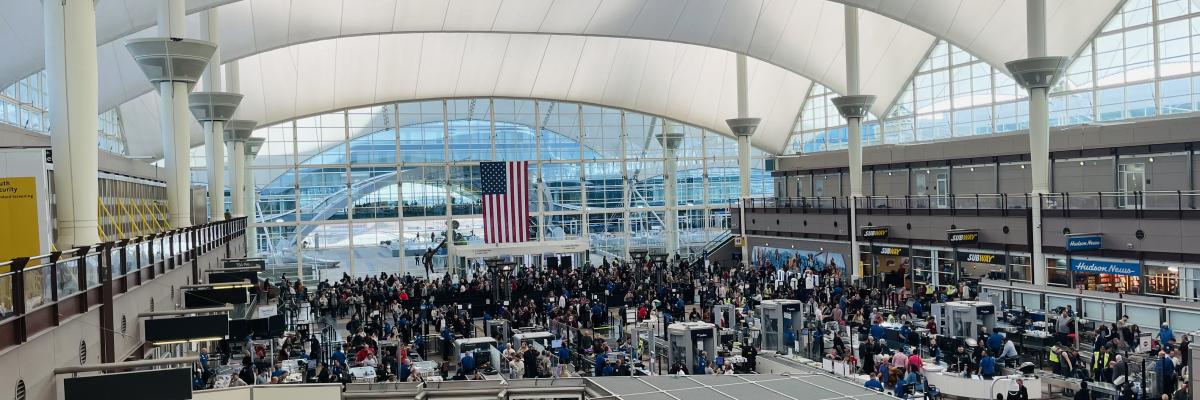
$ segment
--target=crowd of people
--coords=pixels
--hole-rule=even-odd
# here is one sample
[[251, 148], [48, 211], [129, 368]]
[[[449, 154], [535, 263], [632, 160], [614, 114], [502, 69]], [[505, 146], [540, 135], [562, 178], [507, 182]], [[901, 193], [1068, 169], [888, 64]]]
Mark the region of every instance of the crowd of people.
[[[305, 382], [348, 382], [354, 369], [370, 368], [378, 380], [415, 381], [431, 375], [447, 379], [475, 379], [491, 372], [526, 378], [561, 376], [572, 373], [600, 376], [633, 374], [646, 344], [622, 334], [608, 335], [630, 323], [657, 317], [665, 326], [677, 321], [707, 321], [738, 332], [745, 357], [752, 360], [758, 349], [756, 306], [764, 299], [801, 300], [808, 324], [784, 333], [789, 347], [795, 346], [811, 357], [837, 360], [853, 366], [868, 379], [865, 386], [901, 396], [932, 390], [920, 374], [927, 363], [944, 364], [948, 372], [990, 380], [1031, 357], [1003, 332], [980, 332], [975, 347], [960, 338], [940, 337], [931, 312], [934, 303], [975, 298], [975, 290], [966, 282], [938, 287], [917, 285], [915, 292], [883, 281], [848, 282], [843, 271], [797, 258], [778, 266], [765, 262], [753, 267], [689, 259], [633, 262], [606, 259], [595, 265], [588, 263], [572, 268], [551, 268], [520, 265], [511, 270], [491, 269], [475, 262], [454, 273], [426, 276], [390, 274], [324, 280], [313, 290], [285, 277], [278, 286], [264, 280], [264, 291], [279, 298], [306, 302], [322, 326], [334, 326], [346, 333], [343, 342], [321, 344], [315, 334], [288, 338], [276, 361], [308, 359]], [[1187, 374], [1188, 337], [1176, 337], [1168, 325], [1160, 327], [1152, 353], [1137, 354], [1140, 328], [1126, 318], [1097, 328], [1086, 354], [1080, 354], [1073, 309], [1054, 310], [1055, 344], [1045, 354], [1056, 374], [1117, 385], [1119, 390], [1130, 391], [1131, 356], [1151, 359], [1160, 392], [1177, 396], [1189, 389], [1179, 380]], [[558, 339], [555, 347], [509, 344], [498, 336], [499, 366], [468, 353], [454, 355], [453, 340], [484, 335], [483, 328], [492, 319], [505, 319], [512, 329], [535, 327], [552, 332]], [[703, 352], [693, 361], [667, 366], [669, 373], [710, 374], [733, 373], [733, 367]], [[273, 368], [243, 368], [230, 385], [284, 382], [289, 371], [277, 365]], [[414, 372], [414, 360], [431, 360], [435, 351], [442, 356], [432, 374]], [[712, 306], [725, 303], [738, 311], [734, 319], [715, 317]], [[610, 352], [634, 356], [612, 358]]]

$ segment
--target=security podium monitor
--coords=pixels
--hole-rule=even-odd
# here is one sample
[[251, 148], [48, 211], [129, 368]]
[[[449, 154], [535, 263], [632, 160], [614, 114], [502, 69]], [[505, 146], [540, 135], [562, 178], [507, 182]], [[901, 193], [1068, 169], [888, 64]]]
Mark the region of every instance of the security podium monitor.
[[716, 336], [716, 326], [710, 323], [702, 322], [683, 322], [670, 324], [667, 329], [668, 333], [668, 360], [671, 366], [681, 363], [687, 367], [688, 372], [696, 373], [697, 361], [703, 353], [710, 364], [717, 351]]
[[991, 334], [996, 326], [997, 319], [994, 305], [988, 302], [980, 301], [955, 301], [951, 302], [934, 304], [932, 310], [938, 327], [937, 334], [955, 337], [975, 338], [981, 333]]
[[799, 336], [798, 331], [803, 329], [802, 303], [798, 300], [784, 299], [763, 300], [759, 307], [759, 313], [762, 319], [762, 334], [763, 338], [761, 346], [763, 351], [772, 351], [782, 354], [787, 354], [794, 345], [796, 340]]

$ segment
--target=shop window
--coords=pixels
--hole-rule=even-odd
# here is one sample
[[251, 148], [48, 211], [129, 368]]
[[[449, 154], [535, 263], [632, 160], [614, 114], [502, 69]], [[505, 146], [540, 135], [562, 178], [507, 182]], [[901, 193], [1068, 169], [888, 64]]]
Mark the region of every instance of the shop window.
[[1146, 285], [1146, 293], [1149, 294], [1169, 296], [1178, 296], [1180, 292], [1179, 268], [1173, 266], [1155, 265], [1147, 264], [1145, 269]]
[[1022, 255], [1013, 255], [1009, 257], [1009, 280], [1011, 281], [1027, 283], [1032, 283], [1032, 278], [1033, 274], [1031, 264], [1031, 257]]
[[934, 252], [928, 250], [924, 250], [914, 249], [912, 253], [913, 255], [911, 261], [913, 269], [913, 278], [914, 285], [919, 284], [927, 284], [932, 283], [932, 270], [930, 266], [933, 265], [932, 257]]
[[1065, 259], [1057, 258], [1047, 258], [1046, 262], [1047, 268], [1047, 281], [1050, 286], [1068, 287], [1070, 284], [1068, 272], [1068, 265]]

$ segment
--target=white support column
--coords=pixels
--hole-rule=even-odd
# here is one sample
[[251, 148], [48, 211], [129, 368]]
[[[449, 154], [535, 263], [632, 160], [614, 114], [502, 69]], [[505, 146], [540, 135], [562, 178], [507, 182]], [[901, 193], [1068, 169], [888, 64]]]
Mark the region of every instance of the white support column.
[[862, 278], [861, 263], [861, 256], [858, 243], [859, 223], [857, 219], [857, 200], [863, 196], [862, 185], [862, 144], [861, 125], [876, 97], [860, 94], [860, 75], [859, 62], [860, 58], [858, 8], [844, 6], [847, 90], [848, 94], [832, 100], [842, 116], [847, 120], [848, 130], [848, 162], [850, 189], [849, 208], [850, 225], [846, 231], [850, 239], [850, 263], [847, 267], [853, 280]]
[[1067, 65], [1068, 59], [1064, 57], [1046, 56], [1046, 37], [1045, 0], [1027, 0], [1027, 47], [1029, 58], [1005, 63], [1015, 80], [1029, 91], [1029, 130], [1032, 190], [1030, 202], [1032, 231], [1031, 249], [1033, 260], [1032, 265], [1035, 285], [1046, 285], [1047, 278], [1046, 260], [1042, 251], [1042, 211], [1041, 196], [1049, 192], [1049, 129], [1048, 90], [1061, 76]]
[[164, 0], [159, 2], [158, 17], [158, 33], [160, 37], [130, 40], [125, 44], [136, 62], [143, 66], [142, 71], [152, 83], [158, 85], [161, 102], [160, 126], [163, 139], [169, 216], [168, 221], [175, 229], [191, 225], [191, 193], [189, 171], [190, 130], [189, 109], [189, 92], [207, 65], [207, 61], [216, 49], [216, 45], [210, 42], [183, 38], [185, 30], [184, 9], [184, 0]]
[[665, 252], [670, 256], [677, 255], [679, 250], [678, 205], [677, 197], [678, 189], [677, 185], [678, 155], [678, 150], [685, 134], [678, 130], [679, 125], [664, 118], [663, 131], [657, 136], [664, 152], [663, 197], [666, 229], [665, 230]]
[[[738, 118], [725, 120], [728, 125], [737, 138], [740, 191], [740, 198], [749, 198], [751, 194], [751, 146], [750, 139], [761, 119], [749, 117], [748, 88], [746, 58], [744, 54], [738, 54], [736, 66]], [[749, 266], [749, 240], [743, 240], [742, 253], [742, 261]], [[741, 236], [745, 237], [745, 215], [743, 210], [741, 214]]]
[[[246, 199], [248, 167], [246, 159], [254, 154], [254, 149], [249, 148], [247, 141], [251, 139], [251, 134], [257, 125], [257, 121], [241, 120], [231, 120], [224, 124], [223, 139], [225, 144], [228, 148], [231, 163], [230, 168], [230, 174], [232, 178], [231, 187], [232, 210], [231, 215], [235, 217], [240, 217], [248, 215], [248, 206], [252, 206]], [[249, 209], [251, 215], [253, 210]]]
[[245, 141], [229, 141], [225, 143], [228, 147], [228, 151], [231, 156], [230, 174], [232, 178], [231, 183], [232, 217], [240, 217], [247, 216], [245, 195], [247, 163], [246, 165]]
[[174, 229], [191, 226], [190, 161], [190, 144], [188, 104], [188, 90], [186, 82], [163, 81], [159, 84], [161, 100], [160, 107], [160, 125], [164, 148], [164, 158], [167, 180], [168, 221]]
[[[217, 221], [224, 220], [225, 208], [225, 158], [223, 142], [224, 130], [224, 122], [219, 120], [201, 121], [205, 132], [204, 140], [209, 200], [209, 221]], [[222, 92], [222, 77], [220, 69], [221, 61], [221, 54], [218, 46], [202, 76], [202, 92]], [[218, 9], [214, 8], [201, 13], [201, 35], [203, 39], [215, 43], [219, 42], [218, 19]]]
[[61, 250], [81, 245], [92, 245], [100, 242], [98, 227], [98, 151], [97, 146], [98, 76], [94, 3], [87, 1], [48, 1], [43, 1], [44, 45], [48, 88], [51, 147], [55, 166], [54, 182], [58, 234], [55, 244]]

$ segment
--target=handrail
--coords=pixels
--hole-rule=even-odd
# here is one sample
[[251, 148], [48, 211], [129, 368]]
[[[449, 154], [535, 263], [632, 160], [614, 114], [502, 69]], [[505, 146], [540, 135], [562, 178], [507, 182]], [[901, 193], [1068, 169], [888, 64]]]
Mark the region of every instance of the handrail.
[[[1000, 210], [1027, 209], [1034, 205], [1030, 194], [988, 193], [971, 194], [925, 194], [896, 196], [886, 195], [859, 196], [852, 199], [848, 196], [758, 197], [747, 197], [732, 203], [730, 207], [815, 210], [819, 211], [848, 209], [852, 203], [859, 210], [869, 209], [926, 210], [943, 209], [953, 213], [964, 212], [977, 213], [981, 210]], [[1065, 212], [1095, 210], [1133, 210], [1139, 218], [1145, 211], [1166, 210], [1177, 211], [1181, 217], [1184, 211], [1200, 209], [1196, 204], [1200, 197], [1200, 190], [1161, 190], [1157, 191], [1106, 192], [1102, 191], [1095, 192], [1049, 193], [1039, 195], [1037, 200], [1042, 209], [1061, 210]]]

